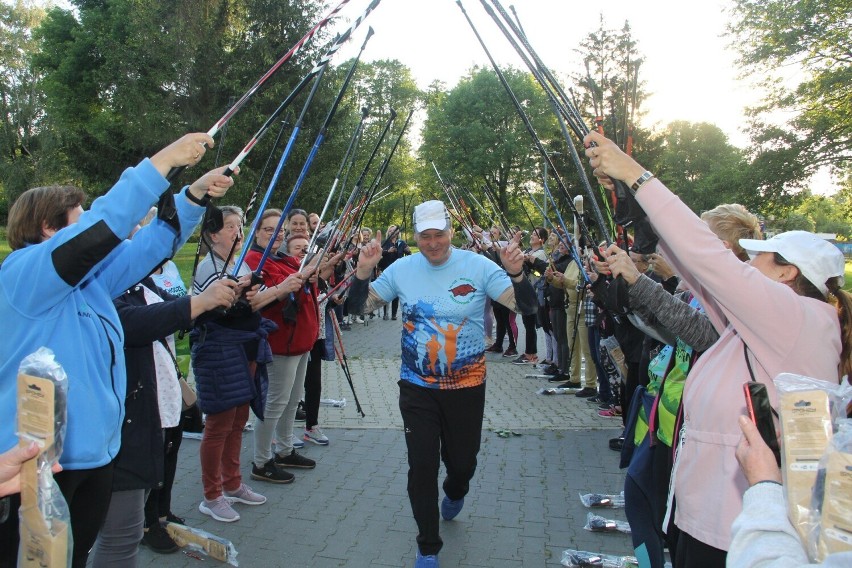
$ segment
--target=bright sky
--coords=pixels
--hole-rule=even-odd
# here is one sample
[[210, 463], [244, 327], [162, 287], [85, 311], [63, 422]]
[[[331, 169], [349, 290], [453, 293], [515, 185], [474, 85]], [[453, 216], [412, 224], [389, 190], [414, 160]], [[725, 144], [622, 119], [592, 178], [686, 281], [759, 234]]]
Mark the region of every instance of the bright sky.
[[[639, 72], [651, 96], [644, 104], [647, 115], [643, 125], [665, 124], [674, 120], [705, 121], [718, 125], [735, 145], [742, 147], [749, 141], [739, 128], [744, 124], [743, 107], [757, 101], [755, 92], [745, 83], [736, 79], [735, 53], [725, 47], [729, 40], [723, 37], [727, 18], [724, 11], [731, 2], [720, 0], [690, 2], [667, 0], [606, 0], [597, 2], [568, 0], [501, 0], [505, 9], [513, 3], [532, 45], [544, 61], [564, 81], [563, 86], [568, 88], [567, 74], [581, 68], [582, 62], [575, 50], [587, 34], [598, 29], [601, 15], [608, 29], [620, 29], [628, 20], [640, 53], [646, 58]], [[364, 54], [364, 60], [395, 58], [411, 68], [420, 86], [424, 88], [434, 80], [442, 80], [450, 89], [474, 65], [489, 66], [487, 58], [454, 0], [383, 0], [367, 20], [376, 32]], [[498, 62], [521, 68], [523, 63], [484, 11], [479, 0], [463, 0], [463, 5]], [[368, 3], [364, 0], [346, 7], [347, 17], [358, 12]], [[363, 34], [360, 30], [354, 42], [360, 45]]]

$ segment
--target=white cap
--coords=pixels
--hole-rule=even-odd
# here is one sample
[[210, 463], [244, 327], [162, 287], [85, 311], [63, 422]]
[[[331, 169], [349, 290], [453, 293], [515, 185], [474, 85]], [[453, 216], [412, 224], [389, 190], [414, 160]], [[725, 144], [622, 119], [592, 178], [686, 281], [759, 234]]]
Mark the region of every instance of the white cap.
[[420, 204], [415, 207], [413, 215], [413, 224], [415, 233], [420, 233], [429, 229], [446, 230], [450, 229], [450, 215], [442, 201], [436, 200], [431, 200]]
[[823, 295], [827, 295], [826, 281], [833, 277], [840, 277], [839, 286], [844, 284], [845, 261], [842, 253], [836, 246], [812, 233], [805, 231], [796, 230], [779, 234], [767, 240], [740, 239], [739, 244], [752, 257], [761, 252], [774, 252], [780, 254], [785, 260], [799, 269], [803, 276], [818, 288]]

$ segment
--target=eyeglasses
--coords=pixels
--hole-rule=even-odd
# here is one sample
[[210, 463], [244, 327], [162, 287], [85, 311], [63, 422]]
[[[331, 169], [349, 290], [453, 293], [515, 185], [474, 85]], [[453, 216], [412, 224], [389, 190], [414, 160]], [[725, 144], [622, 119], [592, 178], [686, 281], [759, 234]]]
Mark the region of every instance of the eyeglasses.
[[[261, 228], [259, 231], [267, 235], [271, 235], [276, 232], [274, 227], [264, 227], [266, 228]], [[280, 229], [278, 232], [282, 232]]]

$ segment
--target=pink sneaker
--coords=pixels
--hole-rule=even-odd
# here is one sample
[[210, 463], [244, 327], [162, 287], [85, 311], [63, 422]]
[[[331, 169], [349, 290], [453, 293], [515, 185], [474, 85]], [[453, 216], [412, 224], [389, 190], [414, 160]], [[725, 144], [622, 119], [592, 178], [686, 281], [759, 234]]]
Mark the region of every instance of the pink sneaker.
[[615, 407], [610, 407], [612, 408], [598, 411], [598, 415], [602, 417], [606, 417], [617, 418], [621, 417], [622, 412]]

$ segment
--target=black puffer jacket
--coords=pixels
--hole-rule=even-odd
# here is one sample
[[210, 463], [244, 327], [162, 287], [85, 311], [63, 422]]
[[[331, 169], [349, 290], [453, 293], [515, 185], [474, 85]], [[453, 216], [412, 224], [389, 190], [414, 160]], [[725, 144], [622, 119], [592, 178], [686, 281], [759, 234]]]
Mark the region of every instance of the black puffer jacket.
[[153, 343], [178, 331], [190, 327], [190, 297], [175, 298], [157, 287], [147, 278], [140, 282], [165, 300], [161, 303], [147, 305], [141, 285], [135, 286], [114, 301], [125, 335], [125, 353], [127, 376], [127, 395], [125, 401], [125, 414], [121, 435], [121, 447], [115, 461], [113, 484], [113, 491], [154, 488], [162, 485], [164, 469], [163, 437], [158, 405]]

